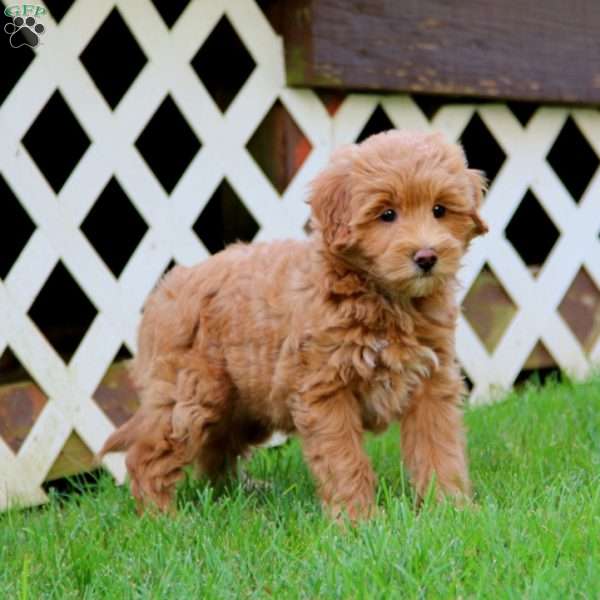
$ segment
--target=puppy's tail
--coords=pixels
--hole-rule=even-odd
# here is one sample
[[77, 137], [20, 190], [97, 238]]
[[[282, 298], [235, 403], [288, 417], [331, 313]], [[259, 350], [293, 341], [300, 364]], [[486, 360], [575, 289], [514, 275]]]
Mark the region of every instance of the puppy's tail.
[[98, 465], [105, 455], [112, 452], [126, 451], [139, 439], [142, 427], [143, 417], [140, 410], [110, 435], [94, 459]]

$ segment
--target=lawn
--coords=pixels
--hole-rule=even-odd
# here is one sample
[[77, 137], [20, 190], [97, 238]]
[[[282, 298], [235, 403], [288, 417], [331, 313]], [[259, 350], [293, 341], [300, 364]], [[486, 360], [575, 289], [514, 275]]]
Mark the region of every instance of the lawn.
[[450, 506], [427, 503], [419, 513], [414, 510], [412, 493], [400, 466], [396, 429], [368, 441], [368, 449], [380, 478], [378, 493], [379, 516], [370, 522], [344, 531], [323, 518], [297, 442], [256, 454], [249, 466], [252, 476], [272, 482], [270, 489], [250, 493], [235, 484], [217, 494], [206, 483], [187, 483], [181, 493], [178, 517], [137, 517], [126, 489], [116, 487], [106, 474], [81, 493], [54, 494], [49, 505], [36, 509], [10, 512], [0, 516], [0, 588], [3, 598], [313, 598], [600, 598], [600, 377], [582, 384], [552, 382], [543, 387], [529, 385], [493, 406], [472, 409], [467, 412], [471, 469], [478, 507], [459, 511]]

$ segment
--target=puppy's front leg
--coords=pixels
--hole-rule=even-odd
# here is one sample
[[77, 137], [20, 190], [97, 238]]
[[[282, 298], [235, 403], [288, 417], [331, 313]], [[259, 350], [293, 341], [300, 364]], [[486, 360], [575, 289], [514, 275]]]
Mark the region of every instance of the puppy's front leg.
[[318, 485], [318, 490], [324, 505], [334, 518], [344, 512], [352, 520], [370, 516], [374, 500], [375, 477], [368, 459], [362, 447], [363, 432], [358, 403], [350, 391], [342, 389], [327, 395], [312, 391], [305, 394], [299, 399], [294, 411], [294, 420], [302, 441], [304, 454]]
[[462, 413], [460, 406], [462, 385], [459, 374], [452, 367], [443, 367], [423, 384], [421, 389], [415, 394], [401, 419], [401, 441], [403, 456], [417, 493], [419, 499], [422, 500], [430, 483], [435, 476], [438, 498], [446, 494], [461, 503], [469, 499], [471, 491], [468, 474]]

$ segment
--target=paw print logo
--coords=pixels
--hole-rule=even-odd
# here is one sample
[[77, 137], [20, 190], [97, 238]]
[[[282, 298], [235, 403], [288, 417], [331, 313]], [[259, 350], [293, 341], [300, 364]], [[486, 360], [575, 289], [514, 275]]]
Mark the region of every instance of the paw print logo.
[[41, 23], [37, 23], [36, 19], [30, 16], [26, 18], [18, 16], [13, 17], [12, 23], [7, 23], [4, 28], [5, 33], [10, 34], [10, 45], [14, 48], [18, 48], [24, 45], [34, 48], [39, 44], [39, 36], [45, 32], [45, 28]]

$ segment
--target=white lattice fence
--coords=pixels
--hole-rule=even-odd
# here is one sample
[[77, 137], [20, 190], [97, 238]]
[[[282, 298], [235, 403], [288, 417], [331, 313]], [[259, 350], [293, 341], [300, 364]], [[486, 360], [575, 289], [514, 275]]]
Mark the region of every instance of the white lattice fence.
[[[539, 107], [523, 126], [507, 105], [443, 105], [430, 120], [409, 96], [348, 95], [332, 116], [315, 92], [285, 87], [282, 42], [253, 0], [192, 0], [169, 30], [151, 0], [76, 0], [58, 24], [46, 15], [43, 44], [0, 108], [0, 174], [36, 227], [0, 285], [0, 355], [8, 346], [49, 398], [17, 455], [0, 439], [0, 509], [17, 495], [29, 504], [45, 500], [40, 485], [73, 430], [95, 453], [114, 427], [92, 398], [95, 389], [123, 343], [134, 353], [136, 328], [144, 300], [172, 258], [185, 265], [206, 259], [208, 252], [193, 228], [219, 185], [225, 178], [259, 227], [255, 240], [303, 236], [309, 210], [304, 202], [308, 182], [325, 163], [333, 147], [356, 140], [380, 106], [395, 127], [442, 130], [453, 141], [462, 137], [476, 114], [505, 157], [489, 191], [483, 212], [492, 227], [489, 236], [476, 242], [463, 271], [464, 295], [487, 264], [515, 304], [515, 314], [490, 354], [466, 318], [460, 318], [458, 354], [474, 386], [473, 399], [486, 398], [491, 386], [509, 387], [539, 341], [561, 366], [582, 375], [600, 358], [600, 339], [584, 351], [577, 337], [559, 313], [559, 306], [582, 267], [595, 287], [600, 289], [600, 180], [594, 169], [582, 197], [575, 202], [546, 158], [566, 124], [575, 125], [582, 142], [600, 156], [600, 117], [597, 111]], [[37, 326], [29, 311], [60, 260], [97, 312], [67, 365]], [[128, 89], [115, 101], [105, 99], [79, 57], [115, 7], [147, 59]], [[145, 223], [145, 232], [118, 277], [109, 269], [80, 227], [113, 177]], [[312, 149], [281, 196], [245, 146], [278, 98], [306, 137]], [[251, 56], [255, 66], [224, 114], [190, 64], [224, 14]], [[52, 184], [31, 155], [27, 138], [49, 101], [57, 102], [56, 90], [91, 142], [81, 150], [66, 181]], [[169, 193], [144, 158], [140, 137], [169, 96], [180, 116], [178, 120], [194, 134], [190, 159]], [[528, 190], [550, 218], [559, 235], [537, 275], [533, 274], [504, 234]], [[121, 456], [110, 456], [104, 464], [119, 481], [125, 476]], [[67, 152], [60, 136], [50, 141], [54, 153]], [[537, 222], [530, 222], [531, 244], [536, 244]]]

